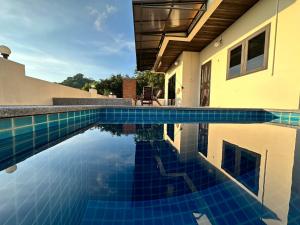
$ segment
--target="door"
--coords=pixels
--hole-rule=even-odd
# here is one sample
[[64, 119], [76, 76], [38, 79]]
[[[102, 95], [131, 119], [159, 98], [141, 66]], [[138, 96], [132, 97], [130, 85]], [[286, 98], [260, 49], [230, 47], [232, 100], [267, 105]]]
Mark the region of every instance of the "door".
[[205, 64], [201, 66], [201, 73], [200, 90], [200, 106], [209, 106], [210, 98], [210, 89], [211, 71], [211, 61], [210, 61]]
[[207, 157], [208, 147], [208, 123], [201, 123], [199, 124], [198, 139], [198, 152], [202, 153], [205, 157]]
[[174, 74], [170, 79], [169, 77], [168, 84], [168, 105], [175, 105], [176, 93], [175, 94], [176, 78], [176, 74]]

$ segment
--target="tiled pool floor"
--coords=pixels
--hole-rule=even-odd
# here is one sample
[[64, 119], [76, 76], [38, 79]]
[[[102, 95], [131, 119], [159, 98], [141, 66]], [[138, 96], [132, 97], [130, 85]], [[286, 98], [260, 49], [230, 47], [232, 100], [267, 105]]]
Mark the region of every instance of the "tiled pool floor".
[[300, 131], [295, 128], [256, 123], [250, 124], [211, 124], [207, 123], [171, 124], [96, 124], [77, 130], [67, 126], [43, 130], [38, 129], [9, 138], [2, 138], [0, 148], [0, 203], [0, 225], [80, 224], [123, 224], [152, 225], [240, 224], [300, 224]]

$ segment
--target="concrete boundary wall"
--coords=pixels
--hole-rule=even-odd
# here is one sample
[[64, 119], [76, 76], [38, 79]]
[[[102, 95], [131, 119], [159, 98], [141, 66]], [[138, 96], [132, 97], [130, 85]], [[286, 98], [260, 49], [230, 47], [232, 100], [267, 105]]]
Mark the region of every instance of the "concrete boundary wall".
[[21, 64], [2, 58], [0, 58], [0, 105], [53, 105], [53, 98], [105, 98], [104, 96], [98, 95], [77, 89], [68, 87], [61, 85], [49, 82], [26, 76], [25, 73], [25, 66]]

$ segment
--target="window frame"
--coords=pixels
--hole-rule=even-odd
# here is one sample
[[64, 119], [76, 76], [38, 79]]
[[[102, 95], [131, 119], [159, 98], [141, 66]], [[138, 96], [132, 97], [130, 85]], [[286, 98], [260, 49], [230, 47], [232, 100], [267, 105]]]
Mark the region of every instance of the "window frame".
[[[243, 147], [241, 147], [233, 143], [223, 140], [222, 143], [222, 152], [221, 169], [222, 169], [231, 177], [236, 181], [241, 184], [248, 190], [252, 193], [258, 196], [260, 188], [260, 184], [261, 168], [260, 168], [262, 164], [262, 155], [256, 152]], [[248, 186], [248, 184], [239, 179], [240, 174], [239, 173], [237, 177], [235, 172], [240, 171], [240, 162], [241, 158], [242, 152], [244, 152], [255, 157], [257, 159], [256, 162], [255, 176], [258, 178], [255, 182], [255, 188]], [[225, 161], [225, 157], [224, 159], [226, 145], [229, 146], [233, 147], [235, 152], [235, 159], [234, 165], [235, 167], [233, 172], [229, 171], [225, 168], [224, 167]], [[239, 163], [239, 164], [235, 164], [238, 163]]]
[[[229, 48], [227, 54], [227, 65], [226, 80], [230, 80], [239, 77], [267, 69], [268, 67], [269, 50], [270, 34], [271, 24], [268, 24], [241, 41]], [[248, 51], [249, 41], [259, 35], [264, 32], [265, 32], [264, 55], [263, 62], [264, 63], [260, 67], [247, 71], [247, 65]], [[229, 72], [230, 70], [230, 61], [231, 51], [238, 47], [242, 45], [241, 61], [241, 65], [240, 74], [232, 75], [231, 76]]]

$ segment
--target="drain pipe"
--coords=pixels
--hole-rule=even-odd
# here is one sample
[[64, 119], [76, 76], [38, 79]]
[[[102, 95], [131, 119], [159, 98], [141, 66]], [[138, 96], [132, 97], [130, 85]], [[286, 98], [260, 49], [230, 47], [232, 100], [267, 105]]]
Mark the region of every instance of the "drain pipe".
[[271, 76], [274, 76], [275, 64], [276, 53], [277, 37], [278, 24], [278, 20], [279, 6], [280, 0], [277, 0], [276, 10], [276, 14], [275, 29], [274, 47], [273, 48], [273, 57], [272, 72]]

